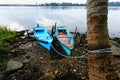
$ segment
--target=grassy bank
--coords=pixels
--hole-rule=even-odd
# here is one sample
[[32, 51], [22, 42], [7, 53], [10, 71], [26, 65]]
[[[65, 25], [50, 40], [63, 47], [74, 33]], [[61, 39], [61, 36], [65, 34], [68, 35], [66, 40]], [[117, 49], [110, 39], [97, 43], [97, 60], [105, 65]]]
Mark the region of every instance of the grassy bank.
[[14, 37], [17, 33], [14, 31], [12, 31], [6, 28], [8, 27], [4, 26], [0, 26], [0, 50], [4, 50], [6, 47], [6, 46], [10, 45], [6, 42], [5, 43], [5, 39], [7, 39], [11, 37]]

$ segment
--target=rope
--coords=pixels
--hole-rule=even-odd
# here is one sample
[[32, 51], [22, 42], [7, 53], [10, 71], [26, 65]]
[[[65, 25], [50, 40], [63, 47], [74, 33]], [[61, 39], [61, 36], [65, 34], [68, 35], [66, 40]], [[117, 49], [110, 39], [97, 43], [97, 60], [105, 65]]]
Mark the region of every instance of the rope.
[[67, 56], [61, 53], [57, 50], [55, 49], [53, 45], [50, 46], [54, 49], [55, 53], [56, 52], [60, 55], [67, 58], [72, 58], [76, 59], [80, 58], [81, 61], [84, 57], [85, 59], [85, 55], [86, 56], [90, 53], [87, 53], [81, 56]]
[[92, 50], [88, 50], [88, 53], [93, 53], [97, 54], [104, 53], [111, 53], [112, 52], [111, 48], [106, 48], [102, 49]]

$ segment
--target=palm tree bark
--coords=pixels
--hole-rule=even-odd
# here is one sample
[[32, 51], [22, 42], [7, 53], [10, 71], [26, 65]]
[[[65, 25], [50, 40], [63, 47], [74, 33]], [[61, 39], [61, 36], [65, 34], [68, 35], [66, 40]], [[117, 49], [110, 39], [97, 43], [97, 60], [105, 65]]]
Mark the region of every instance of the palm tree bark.
[[[112, 47], [109, 44], [109, 38], [107, 26], [107, 22], [108, 8], [108, 0], [87, 0], [87, 27], [88, 25], [87, 32], [87, 37], [88, 45], [88, 49], [92, 51], [95, 50], [108, 48]], [[105, 53], [106, 52], [102, 53], [102, 52], [100, 53], [96, 53], [98, 52], [94, 53], [90, 52], [90, 54], [88, 56], [89, 75], [89, 80], [118, 80], [120, 79], [117, 73], [117, 69], [113, 67], [112, 61], [113, 59], [112, 53], [111, 52]]]

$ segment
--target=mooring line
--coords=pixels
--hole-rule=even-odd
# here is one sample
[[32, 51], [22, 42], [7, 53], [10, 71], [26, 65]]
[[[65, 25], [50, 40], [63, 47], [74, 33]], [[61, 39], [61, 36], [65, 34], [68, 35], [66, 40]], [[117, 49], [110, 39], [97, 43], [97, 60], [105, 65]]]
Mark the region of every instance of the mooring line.
[[67, 56], [61, 53], [57, 50], [55, 49], [53, 45], [50, 46], [54, 49], [55, 53], [56, 52], [60, 55], [64, 57], [70, 58], [79, 59], [79, 57], [81, 61], [83, 58], [87, 58], [85, 57], [90, 53], [87, 53], [81, 56]]

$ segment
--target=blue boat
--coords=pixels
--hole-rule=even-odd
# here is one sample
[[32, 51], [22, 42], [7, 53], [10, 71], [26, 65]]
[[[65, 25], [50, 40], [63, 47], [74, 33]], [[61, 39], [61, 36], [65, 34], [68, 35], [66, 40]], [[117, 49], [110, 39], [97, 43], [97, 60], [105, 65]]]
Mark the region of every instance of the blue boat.
[[64, 26], [58, 26], [56, 29], [55, 35], [60, 44], [60, 45], [67, 54], [68, 55], [70, 56], [71, 54], [71, 49], [75, 48], [74, 47], [74, 41], [72, 36], [68, 29]]
[[50, 51], [51, 47], [51, 46], [53, 39], [47, 30], [44, 26], [40, 26], [38, 25], [34, 27], [33, 30], [35, 38], [39, 41], [39, 44], [45, 48]]

